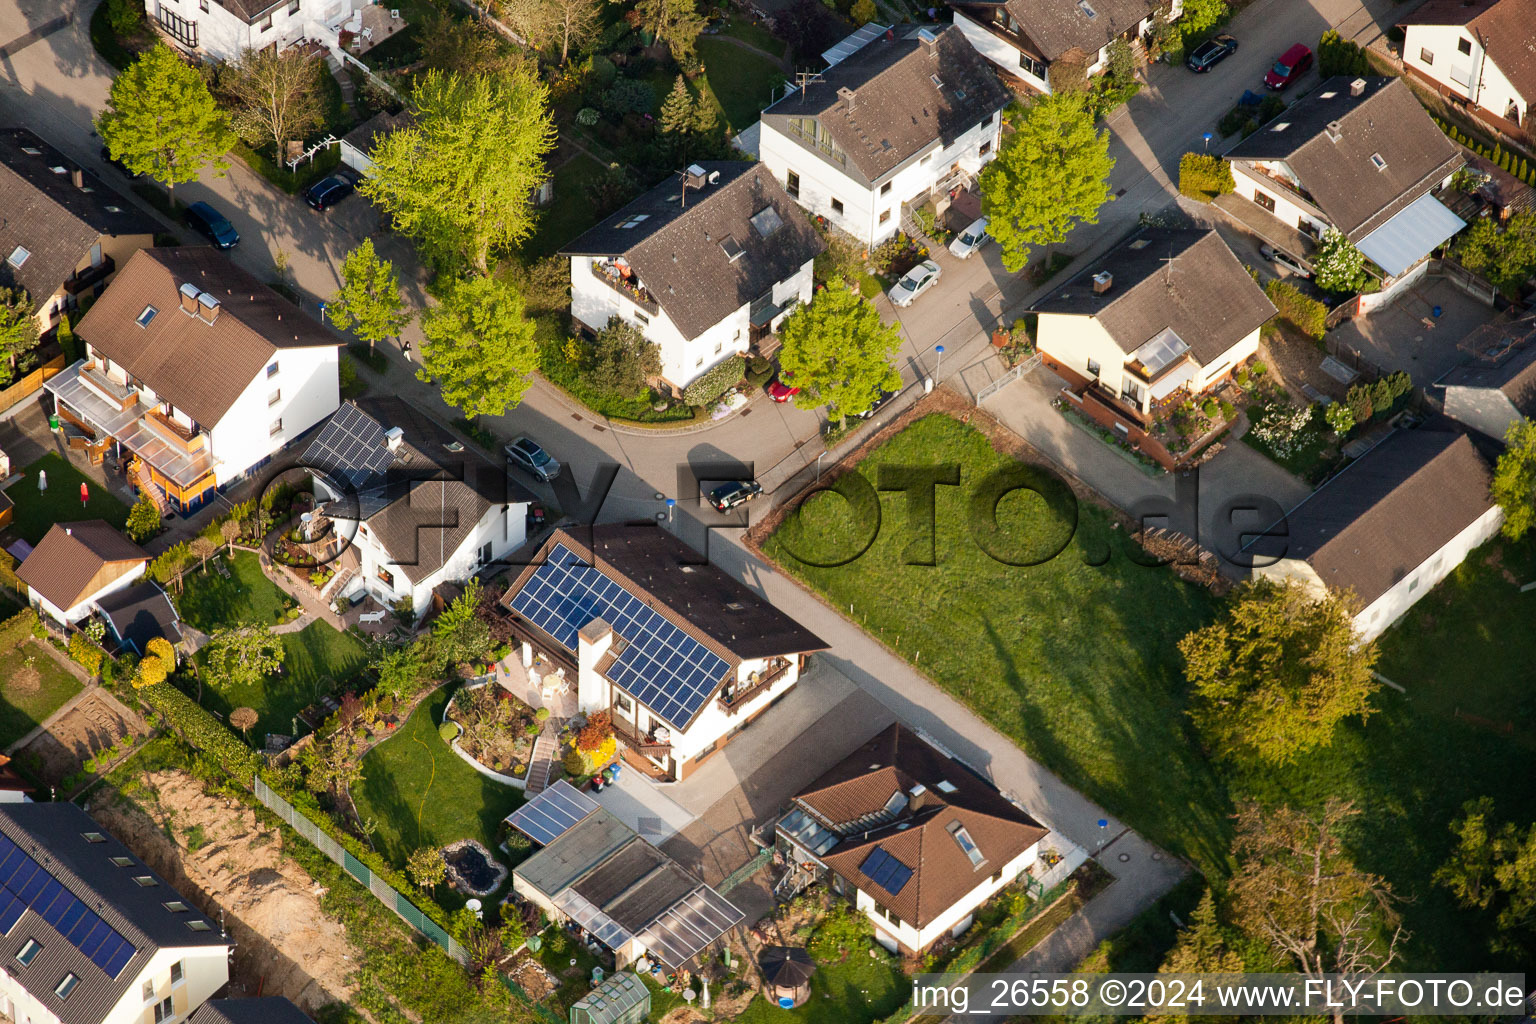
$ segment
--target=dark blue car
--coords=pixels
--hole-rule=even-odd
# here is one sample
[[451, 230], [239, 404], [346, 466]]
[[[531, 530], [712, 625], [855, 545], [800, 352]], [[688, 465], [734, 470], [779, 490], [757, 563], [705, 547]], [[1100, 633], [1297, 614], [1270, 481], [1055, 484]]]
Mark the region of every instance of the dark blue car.
[[239, 241], [238, 232], [226, 218], [205, 202], [195, 202], [187, 208], [185, 216], [186, 224], [209, 239], [215, 247], [226, 250], [234, 247]]
[[323, 212], [336, 203], [353, 193], [354, 189], [353, 183], [344, 177], [332, 175], [310, 186], [304, 193], [305, 202], [315, 210]]

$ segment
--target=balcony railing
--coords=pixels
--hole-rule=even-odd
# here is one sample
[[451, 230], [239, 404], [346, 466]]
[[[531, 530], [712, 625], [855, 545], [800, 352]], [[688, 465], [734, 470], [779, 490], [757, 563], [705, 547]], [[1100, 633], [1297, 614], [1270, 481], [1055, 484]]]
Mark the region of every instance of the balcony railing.
[[636, 732], [627, 721], [614, 714], [612, 718], [612, 725], [616, 734], [625, 744], [644, 756], [660, 759], [669, 756], [672, 748], [670, 741], [660, 742], [654, 733], [644, 736]]
[[634, 302], [651, 315], [657, 315], [660, 311], [659, 305], [645, 288], [623, 277], [613, 265], [595, 261], [590, 264], [595, 277]]
[[205, 445], [205, 440], [201, 432], [187, 427], [166, 416], [158, 410], [151, 410], [144, 415], [145, 423], [153, 432], [171, 444], [188, 453], [203, 451]]
[[64, 282], [64, 290], [71, 295], [76, 295], [91, 288], [113, 274], [116, 269], [115, 262], [111, 256], [105, 256], [100, 264], [77, 272]]
[[786, 659], [776, 658], [765, 669], [758, 673], [755, 680], [749, 678], [745, 689], [740, 689], [741, 683], [736, 684], [738, 688], [728, 696], [723, 693], [717, 699], [720, 707], [729, 715], [734, 715], [756, 698], [768, 690], [790, 670], [792, 663]]
[[79, 371], [79, 378], [102, 398], [115, 404], [119, 410], [124, 410], [138, 402], [138, 392], [134, 389], [112, 380], [104, 370], [94, 364], [84, 364]]

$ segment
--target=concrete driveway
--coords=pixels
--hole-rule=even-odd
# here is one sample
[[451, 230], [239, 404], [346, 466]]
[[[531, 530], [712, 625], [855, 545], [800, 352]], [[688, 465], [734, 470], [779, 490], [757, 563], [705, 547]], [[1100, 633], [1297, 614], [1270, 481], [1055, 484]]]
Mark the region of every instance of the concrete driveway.
[[1492, 318], [1494, 309], [1442, 278], [1428, 277], [1384, 308], [1342, 324], [1331, 336], [1387, 371], [1407, 370], [1417, 386], [1426, 386], [1468, 357], [1458, 346], [1463, 337]]

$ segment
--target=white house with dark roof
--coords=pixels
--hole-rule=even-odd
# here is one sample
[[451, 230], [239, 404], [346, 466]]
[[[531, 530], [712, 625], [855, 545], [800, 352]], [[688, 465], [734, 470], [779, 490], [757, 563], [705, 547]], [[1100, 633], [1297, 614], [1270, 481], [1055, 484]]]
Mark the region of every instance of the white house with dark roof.
[[1430, 0], [1413, 9], [1398, 25], [1405, 32], [1401, 49], [1405, 71], [1459, 105], [1471, 108], [1481, 119], [1527, 143], [1531, 137], [1529, 121], [1532, 104], [1536, 102], [1536, 45], [1532, 45], [1536, 22], [1536, 0]]
[[1257, 557], [1253, 575], [1278, 582], [1296, 582], [1321, 594], [1326, 590], [1350, 591], [1361, 604], [1353, 623], [1365, 641], [1377, 637], [1500, 529], [1503, 511], [1490, 497], [1491, 468], [1467, 434], [1425, 428], [1395, 431], [1315, 491], [1244, 550]]
[[219, 490], [241, 479], [338, 408], [338, 339], [282, 296], [210, 247], [150, 248], [136, 253], [75, 329], [86, 345], [86, 357], [47, 382], [60, 416], [99, 440], [111, 438], [135, 457], [135, 484], [162, 508], [186, 513], [199, 508]]
[[320, 518], [310, 524], [320, 538], [329, 530], [335, 575], [322, 592], [326, 598], [359, 598], [365, 594], [388, 606], [407, 599], [418, 617], [429, 611], [433, 591], [443, 583], [462, 582], [522, 546], [526, 537], [526, 515], [533, 495], [509, 477], [505, 466], [497, 466], [411, 404], [393, 396], [346, 402], [324, 425], [304, 452], [301, 462], [313, 471]]
[[19, 1024], [178, 1024], [228, 982], [231, 944], [214, 923], [76, 805], [66, 802], [0, 804], [0, 930], [5, 971], [0, 972], [0, 1013]]
[[570, 243], [561, 254], [570, 258], [573, 316], [593, 331], [603, 330], [614, 317], [634, 325], [660, 350], [663, 380], [679, 389], [724, 360], [755, 348], [767, 356], [777, 347], [772, 335], [792, 307], [811, 298], [813, 261], [826, 245], [763, 164], [738, 161], [694, 163], [676, 178], [649, 191]]
[[1040, 93], [1052, 92], [1051, 67], [1065, 62], [1091, 76], [1102, 72], [1108, 64], [1108, 46], [1117, 39], [1136, 46], [1152, 32], [1158, 11], [1167, 6], [1166, 18], [1175, 19], [1183, 12], [1181, 0], [1167, 4], [1158, 0], [951, 0], [954, 23], [975, 48], [1007, 74]]
[[361, 31], [360, 12], [373, 4], [373, 0], [147, 0], [145, 8], [156, 27], [179, 47], [214, 61], [232, 61], [247, 49], [260, 50], [273, 46], [283, 50], [310, 40], [334, 49], [339, 43], [339, 33], [354, 24]]
[[901, 228], [905, 206], [966, 183], [996, 156], [1001, 136], [1001, 111], [1012, 99], [990, 66], [955, 26], [860, 34], [867, 40], [816, 77], [762, 111], [759, 141], [760, 158], [791, 198], [840, 230], [872, 247]]
[[1272, 243], [1291, 250], [1295, 231], [1320, 240], [1330, 228], [1338, 230], [1382, 271], [1383, 288], [1362, 301], [1362, 312], [1386, 302], [1426, 272], [1428, 256], [1466, 225], [1435, 197], [1466, 162], [1462, 150], [1439, 130], [1405, 81], [1395, 78], [1338, 76], [1322, 83], [1225, 154], [1236, 182], [1235, 192], [1216, 201]]
[[510, 584], [502, 600], [527, 666], [536, 652], [574, 678], [581, 712], [609, 711], [620, 739], [664, 776], [681, 779], [789, 692], [799, 681], [808, 653], [826, 648], [825, 642], [660, 527], [645, 524], [591, 527], [589, 539], [558, 529]]
[[16, 569], [17, 575], [28, 587], [30, 601], [40, 612], [64, 624], [74, 624], [97, 612], [102, 602], [132, 587], [145, 573], [149, 559], [147, 552], [102, 519], [54, 524]]

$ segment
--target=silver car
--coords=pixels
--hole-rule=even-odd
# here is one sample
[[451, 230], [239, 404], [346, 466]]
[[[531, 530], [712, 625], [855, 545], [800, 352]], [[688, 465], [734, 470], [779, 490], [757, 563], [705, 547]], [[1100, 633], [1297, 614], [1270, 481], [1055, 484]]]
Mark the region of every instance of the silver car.
[[949, 243], [949, 251], [958, 258], [965, 259], [977, 252], [991, 238], [985, 233], [989, 222], [987, 217], [980, 217], [969, 225]]
[[1260, 253], [1267, 260], [1301, 278], [1312, 278], [1312, 272], [1303, 265], [1297, 258], [1286, 252], [1265, 244], [1260, 247]]
[[937, 263], [931, 260], [925, 260], [912, 268], [889, 290], [888, 297], [894, 306], [905, 307], [909, 305], [921, 294], [936, 284], [941, 277], [941, 269]]
[[561, 471], [561, 464], [550, 456], [537, 443], [526, 437], [520, 437], [505, 447], [504, 452], [512, 462], [544, 482], [548, 482], [558, 477]]

